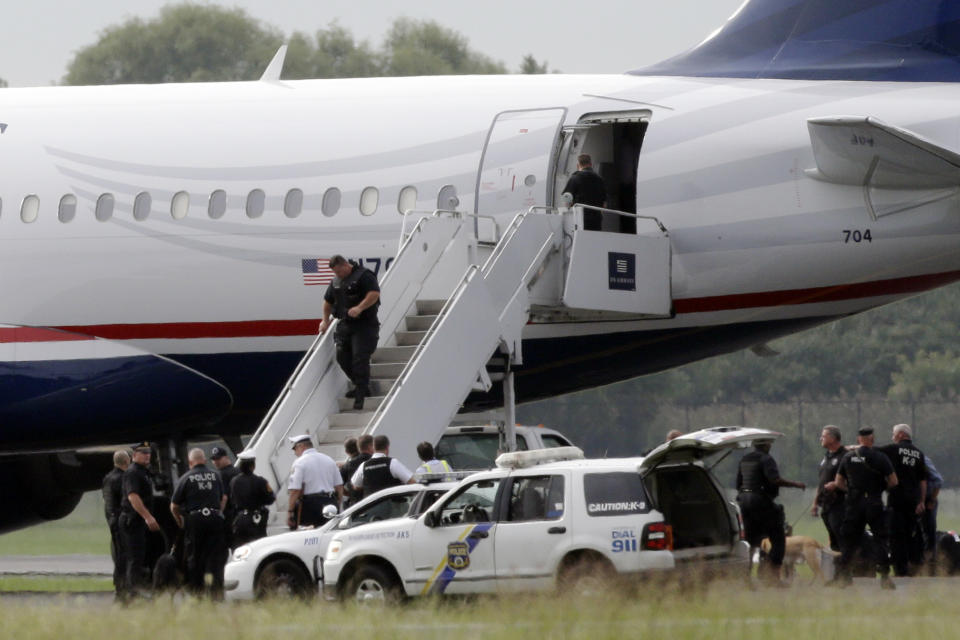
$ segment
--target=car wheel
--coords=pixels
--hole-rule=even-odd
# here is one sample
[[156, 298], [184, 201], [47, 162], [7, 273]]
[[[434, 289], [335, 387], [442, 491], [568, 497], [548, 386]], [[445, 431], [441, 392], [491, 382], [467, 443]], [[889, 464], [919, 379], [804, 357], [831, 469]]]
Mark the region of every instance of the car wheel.
[[593, 558], [580, 558], [566, 566], [560, 573], [558, 577], [558, 587], [561, 592], [579, 597], [597, 597], [608, 593], [616, 576], [615, 572], [608, 562]]
[[265, 565], [258, 575], [255, 587], [256, 598], [299, 598], [304, 599], [313, 594], [314, 589], [309, 576], [300, 565], [290, 559], [280, 558], [271, 561]]
[[352, 600], [359, 604], [375, 604], [394, 603], [400, 601], [402, 597], [401, 587], [397, 580], [385, 569], [376, 565], [365, 565], [358, 568], [347, 582], [343, 595], [345, 600]]

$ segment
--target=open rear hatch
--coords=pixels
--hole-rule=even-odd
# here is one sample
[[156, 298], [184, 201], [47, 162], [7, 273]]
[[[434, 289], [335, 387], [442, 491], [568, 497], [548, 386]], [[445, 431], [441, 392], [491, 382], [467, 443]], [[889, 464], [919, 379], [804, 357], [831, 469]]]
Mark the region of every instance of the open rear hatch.
[[739, 539], [739, 527], [734, 509], [708, 469], [734, 450], [748, 448], [756, 441], [776, 439], [783, 434], [763, 429], [732, 427], [714, 427], [683, 435], [658, 447], [645, 457], [639, 466], [649, 497], [673, 530], [674, 553], [678, 560], [713, 557], [728, 554]]

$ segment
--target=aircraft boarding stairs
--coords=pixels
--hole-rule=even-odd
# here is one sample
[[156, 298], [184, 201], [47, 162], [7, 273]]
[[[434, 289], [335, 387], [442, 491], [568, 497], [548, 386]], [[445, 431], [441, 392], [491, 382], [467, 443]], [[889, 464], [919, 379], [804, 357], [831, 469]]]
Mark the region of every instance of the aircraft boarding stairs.
[[[391, 268], [381, 283], [380, 338], [371, 362], [371, 392], [362, 411], [352, 410], [353, 400], [344, 396], [349, 383], [335, 360], [334, 326], [315, 340], [246, 447], [256, 455], [257, 469], [277, 491], [277, 502], [271, 511], [270, 528], [275, 531], [286, 522], [286, 482], [294, 456], [287, 437], [303, 433], [310, 434], [317, 449], [340, 461], [344, 456], [342, 444], [349, 436], [388, 434], [392, 454], [413, 470], [417, 465], [416, 445], [422, 441], [437, 442], [471, 391], [489, 391], [494, 381], [503, 380], [507, 424], [514, 424], [511, 367], [522, 364], [522, 334], [532, 308], [612, 310], [643, 317], [667, 317], [671, 312], [669, 236], [657, 221], [658, 230], [647, 235], [580, 231], [583, 210], [579, 207], [564, 212], [536, 207], [517, 215], [496, 243], [478, 241], [475, 224], [481, 217], [440, 211], [422, 217], [403, 242]], [[506, 373], [488, 373], [488, 364], [504, 369]]]

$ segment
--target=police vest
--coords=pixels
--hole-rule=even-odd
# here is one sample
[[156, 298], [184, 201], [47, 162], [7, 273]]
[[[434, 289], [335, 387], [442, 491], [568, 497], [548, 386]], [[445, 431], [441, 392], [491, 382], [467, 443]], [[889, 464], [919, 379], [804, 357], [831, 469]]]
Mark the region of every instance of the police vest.
[[172, 501], [180, 505], [187, 513], [205, 508], [219, 510], [223, 492], [220, 475], [216, 470], [210, 469], [203, 465], [198, 465], [182, 476], [174, 494]]
[[741, 485], [739, 488], [741, 491], [758, 493], [771, 497], [776, 497], [777, 493], [775, 487], [771, 487], [767, 481], [764, 472], [763, 464], [765, 456], [762, 453], [754, 451], [744, 456], [740, 463]]
[[388, 456], [372, 458], [365, 462], [363, 467], [362, 486], [364, 498], [385, 488], [400, 485], [400, 481], [392, 475], [390, 468], [392, 458]]

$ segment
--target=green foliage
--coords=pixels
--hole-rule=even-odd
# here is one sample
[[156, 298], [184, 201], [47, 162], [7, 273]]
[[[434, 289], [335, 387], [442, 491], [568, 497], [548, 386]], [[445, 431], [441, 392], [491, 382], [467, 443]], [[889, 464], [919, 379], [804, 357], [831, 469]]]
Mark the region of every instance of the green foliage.
[[382, 75], [389, 76], [476, 74], [496, 74], [507, 73], [504, 65], [484, 55], [470, 50], [466, 38], [455, 31], [444, 27], [433, 21], [420, 21], [407, 18], [396, 19], [385, 37], [382, 52], [383, 60]]
[[145, 21], [138, 18], [132, 18], [117, 26], [108, 27], [102, 34], [98, 42], [80, 50], [69, 66], [63, 83], [71, 85], [213, 81], [218, 80], [252, 80], [258, 77], [284, 38], [280, 32], [251, 18], [241, 9], [227, 9], [212, 5], [179, 4], [166, 6], [155, 19]]
[[549, 73], [547, 60], [540, 64], [532, 54], [526, 54], [521, 62], [520, 73], [523, 74], [545, 74]]
[[[133, 18], [104, 30], [97, 42], [80, 50], [69, 66], [63, 83], [71, 85], [256, 80], [285, 39], [281, 32], [252, 18], [241, 9], [227, 9], [214, 5], [187, 4], [167, 5], [154, 20]], [[506, 73], [505, 65], [470, 49], [464, 36], [435, 22], [400, 18], [394, 21], [378, 50], [365, 41], [357, 41], [350, 32], [335, 22], [311, 36], [296, 31], [289, 37], [283, 77], [287, 79]], [[523, 64], [539, 73], [546, 72], [546, 64], [538, 65], [531, 55]]]
[[893, 384], [889, 389], [888, 394], [891, 399], [906, 401], [915, 401], [923, 399], [955, 400], [960, 386], [960, 359], [950, 350], [943, 352], [929, 352], [922, 350], [917, 352], [913, 358], [901, 355], [897, 359], [900, 370], [892, 373]]

